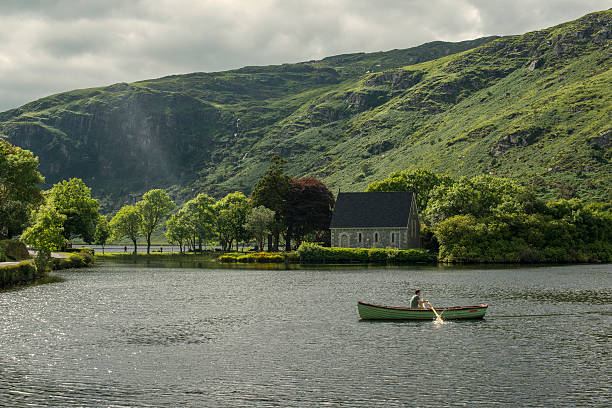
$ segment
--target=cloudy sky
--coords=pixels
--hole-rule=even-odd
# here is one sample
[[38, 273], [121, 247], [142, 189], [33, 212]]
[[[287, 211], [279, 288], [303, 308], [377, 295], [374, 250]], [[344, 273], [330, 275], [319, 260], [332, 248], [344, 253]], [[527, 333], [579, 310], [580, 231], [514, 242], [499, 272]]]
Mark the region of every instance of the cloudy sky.
[[580, 17], [587, 13], [612, 7], [611, 0], [245, 0], [0, 0], [0, 112], [44, 96], [62, 91], [199, 71], [218, 71], [250, 65], [265, 65], [316, 59], [342, 53], [406, 48], [434, 40], [459, 41], [489, 35], [518, 34], [547, 27]]

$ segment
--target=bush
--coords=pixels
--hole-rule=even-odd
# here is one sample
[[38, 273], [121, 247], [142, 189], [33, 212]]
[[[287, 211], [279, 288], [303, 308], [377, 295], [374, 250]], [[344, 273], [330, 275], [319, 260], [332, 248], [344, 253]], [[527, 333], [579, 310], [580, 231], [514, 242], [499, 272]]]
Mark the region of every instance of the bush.
[[296, 256], [299, 261], [305, 263], [404, 263], [433, 262], [436, 258], [422, 249], [411, 249], [405, 250], [386, 248], [388, 249], [376, 248], [371, 249], [361, 248], [329, 248], [310, 243], [302, 243], [296, 252]]
[[226, 254], [221, 256], [216, 259], [222, 263], [230, 263], [234, 262], [243, 263], [283, 263], [286, 259], [285, 255], [276, 253], [272, 253], [260, 252], [261, 253], [247, 254]]
[[72, 268], [80, 268], [85, 267], [92, 266], [94, 262], [94, 258], [89, 248], [85, 248], [88, 250], [77, 253], [72, 253], [66, 258], [53, 258], [51, 262], [53, 270], [67, 269]]
[[42, 277], [43, 273], [38, 271], [35, 264], [32, 260], [26, 260], [14, 265], [0, 266], [0, 287], [6, 287], [18, 284], [32, 282], [41, 277]]
[[0, 246], [0, 262], [4, 262], [6, 259], [2, 246]]
[[8, 239], [6, 240], [0, 240], [0, 247], [3, 253], [6, 260], [11, 261], [19, 261], [28, 259], [32, 259], [25, 244], [17, 240]]

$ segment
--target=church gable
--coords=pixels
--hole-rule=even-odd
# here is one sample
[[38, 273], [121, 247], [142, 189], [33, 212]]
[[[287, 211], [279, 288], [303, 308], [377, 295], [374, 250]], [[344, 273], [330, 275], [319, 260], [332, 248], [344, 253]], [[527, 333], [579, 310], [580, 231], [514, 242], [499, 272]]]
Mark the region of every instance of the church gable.
[[411, 211], [411, 208], [414, 201], [412, 192], [364, 192], [354, 193], [339, 193], [337, 197], [330, 228], [346, 228], [407, 227]]
[[339, 193], [330, 225], [331, 232], [332, 246], [339, 247], [368, 248], [380, 247], [403, 248], [418, 248], [420, 241], [420, 227], [414, 194], [410, 192], [369, 192], [365, 193]]

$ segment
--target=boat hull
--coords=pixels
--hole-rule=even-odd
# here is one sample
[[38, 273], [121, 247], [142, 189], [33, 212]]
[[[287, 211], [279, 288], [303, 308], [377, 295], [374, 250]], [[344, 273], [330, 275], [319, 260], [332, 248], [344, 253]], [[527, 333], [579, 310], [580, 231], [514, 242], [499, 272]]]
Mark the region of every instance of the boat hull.
[[[419, 309], [400, 307], [390, 307], [358, 302], [358, 310], [361, 319], [366, 320], [432, 320], [436, 318], [435, 313], [430, 309], [419, 308]], [[483, 304], [476, 306], [464, 306], [435, 308], [444, 320], [461, 319], [482, 319], [486, 313], [488, 305]]]

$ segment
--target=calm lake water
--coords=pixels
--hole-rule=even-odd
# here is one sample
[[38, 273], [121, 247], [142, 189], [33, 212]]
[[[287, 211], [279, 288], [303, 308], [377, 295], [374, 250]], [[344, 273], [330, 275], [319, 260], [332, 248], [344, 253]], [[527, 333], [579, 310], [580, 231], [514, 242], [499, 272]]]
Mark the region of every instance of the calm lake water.
[[[86, 270], [61, 272], [64, 282], [0, 293], [0, 406], [225, 407], [286, 407], [493, 406], [602, 407], [611, 405], [612, 265], [517, 268], [417, 268], [254, 270], [184, 268], [108, 263]], [[360, 322], [356, 306], [357, 300], [390, 305], [405, 305], [416, 286], [436, 306], [490, 303], [488, 314], [483, 321], [458, 321], [440, 325], [433, 322]]]

